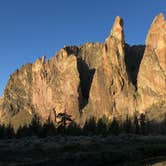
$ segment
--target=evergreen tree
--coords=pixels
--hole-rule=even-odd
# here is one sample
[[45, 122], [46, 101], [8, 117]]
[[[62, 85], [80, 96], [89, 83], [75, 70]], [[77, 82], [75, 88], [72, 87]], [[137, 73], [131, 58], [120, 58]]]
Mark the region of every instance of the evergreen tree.
[[7, 139], [11, 139], [15, 137], [15, 133], [13, 128], [10, 122], [5, 128], [5, 136]]
[[56, 129], [55, 125], [52, 121], [50, 116], [49, 116], [47, 121], [46, 121], [42, 127], [42, 131], [40, 135], [40, 137], [44, 138], [43, 137], [51, 136], [55, 136], [57, 132]]
[[120, 127], [119, 123], [114, 116], [112, 123], [111, 121], [111, 123], [109, 128], [108, 131], [110, 134], [118, 135], [120, 132]]
[[163, 124], [164, 128], [166, 128], [166, 112], [164, 115]]
[[[154, 128], [157, 129], [158, 127], [158, 133], [165, 135], [166, 133], [166, 114], [165, 112], [164, 117], [161, 123], [157, 125], [159, 126]], [[154, 125], [154, 122], [153, 123]], [[153, 130], [153, 132], [154, 132], [154, 131]]]
[[126, 119], [124, 122], [123, 127], [125, 132], [128, 133], [132, 133], [133, 131], [132, 121], [131, 120], [129, 116], [127, 114]]
[[83, 129], [83, 133], [86, 135], [92, 135], [96, 134], [96, 121], [94, 117], [90, 117], [90, 119], [85, 122]]
[[143, 134], [145, 134], [146, 124], [145, 118], [145, 114], [142, 113], [140, 116], [140, 124], [141, 134], [145, 135]]
[[146, 122], [145, 127], [145, 134], [149, 134], [153, 131], [151, 131], [152, 127], [151, 129], [151, 123], [148, 117], [146, 115], [145, 118], [145, 124]]
[[67, 114], [66, 111], [63, 113], [59, 113], [57, 116], [58, 119], [59, 117], [60, 121], [58, 121], [58, 132], [64, 134], [65, 134], [65, 132], [67, 125], [69, 125], [72, 121], [72, 117], [71, 119], [72, 116]]
[[5, 129], [5, 125], [0, 125], [0, 139], [4, 139]]
[[140, 132], [139, 121], [136, 115], [134, 117], [134, 125], [133, 123], [134, 127], [134, 132], [135, 134], [139, 134]]
[[96, 127], [96, 132], [97, 134], [106, 135], [107, 131], [107, 125], [103, 118], [102, 118], [98, 120]]
[[0, 125], [0, 139], [11, 139], [15, 137], [15, 134], [14, 129], [10, 123], [7, 125], [2, 124], [4, 125]]
[[21, 126], [17, 129], [16, 136], [18, 138], [28, 137], [32, 136], [32, 133], [29, 127], [30, 126], [24, 125], [23, 127]]
[[80, 126], [76, 124], [77, 123], [73, 121], [68, 125], [67, 129], [66, 134], [76, 136], [81, 135], [82, 131], [81, 133], [81, 129]]
[[30, 136], [40, 136], [40, 133], [42, 129], [42, 124], [41, 124], [39, 116], [36, 114], [33, 116], [33, 118], [30, 125], [29, 126], [30, 134], [29, 132]]

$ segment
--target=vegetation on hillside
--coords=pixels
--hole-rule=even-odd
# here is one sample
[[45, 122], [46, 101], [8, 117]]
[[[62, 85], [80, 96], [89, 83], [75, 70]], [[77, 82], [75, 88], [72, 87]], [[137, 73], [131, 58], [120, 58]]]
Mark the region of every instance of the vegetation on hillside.
[[0, 139], [4, 139], [19, 138], [35, 136], [42, 138], [49, 136], [63, 135], [80, 136], [80, 135], [87, 136], [100, 135], [104, 136], [113, 135], [118, 135], [124, 133], [128, 134], [147, 135], [151, 134], [155, 135], [159, 134], [166, 135], [166, 115], [162, 122], [158, 123], [154, 121], [149, 121], [145, 114], [141, 114], [140, 116], [134, 116], [134, 118], [130, 118], [128, 115], [124, 121], [120, 121], [115, 118], [111, 121], [104, 117], [98, 120], [97, 120], [93, 117], [89, 118], [85, 123], [83, 127], [81, 127], [73, 120], [72, 119], [71, 115], [69, 115], [65, 113], [61, 113], [57, 115], [57, 119], [60, 119], [56, 122], [52, 121], [50, 117], [48, 119], [45, 123], [41, 123], [40, 119], [36, 114], [33, 119], [31, 123], [27, 126], [20, 127], [17, 131], [15, 131], [10, 123], [8, 126], [2, 125], [0, 125]]

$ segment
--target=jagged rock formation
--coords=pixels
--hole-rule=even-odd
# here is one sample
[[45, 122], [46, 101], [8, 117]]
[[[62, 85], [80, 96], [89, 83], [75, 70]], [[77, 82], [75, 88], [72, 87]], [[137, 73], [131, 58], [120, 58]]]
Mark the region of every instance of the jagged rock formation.
[[104, 115], [112, 119], [112, 116], [116, 116], [120, 118], [128, 114], [132, 114], [135, 107], [134, 88], [128, 79], [124, 58], [125, 54], [124, 49], [124, 45], [123, 22], [121, 18], [117, 17], [114, 24], [111, 32], [109, 36], [106, 40], [102, 47], [101, 60], [101, 66], [96, 69], [92, 83], [89, 100], [87, 107], [85, 108], [85, 112], [90, 115], [94, 116], [98, 118]]
[[24, 66], [19, 70], [14, 73], [11, 77], [7, 85], [3, 96], [2, 108], [1, 120], [5, 121], [5, 122], [9, 121], [16, 126], [29, 121], [35, 112], [45, 121], [50, 115], [66, 111], [68, 114], [72, 114], [75, 119], [79, 114], [79, 101], [81, 96], [79, 74], [77, 68], [77, 62], [76, 57], [71, 55], [69, 56], [65, 49], [63, 49], [58, 52], [56, 56], [46, 62], [44, 57], [38, 60], [33, 64], [29, 64]]
[[[150, 114], [155, 114], [155, 116], [161, 116], [163, 111], [162, 112], [163, 107], [165, 110], [166, 96], [166, 90], [165, 92], [166, 86], [166, 21], [164, 18], [163, 14], [158, 14], [160, 15], [156, 16], [147, 35], [145, 52], [140, 66], [138, 77], [138, 107], [140, 112], [150, 112]], [[158, 107], [155, 112], [151, 111], [154, 107]]]
[[153, 113], [153, 108], [165, 108], [165, 104], [166, 70], [166, 22], [163, 15], [161, 14], [155, 18], [149, 31], [146, 42], [146, 46], [132, 46], [132, 47], [125, 43], [123, 29], [123, 20], [118, 16], [115, 20], [114, 24], [109, 36], [104, 43], [90, 43], [80, 46], [72, 46], [61, 49], [54, 57], [47, 61], [43, 57], [39, 59], [33, 64], [27, 64], [13, 74], [11, 76], [0, 101], [0, 119], [1, 123], [11, 123], [16, 127], [30, 122], [31, 119], [36, 112], [42, 118], [40, 119], [46, 120], [50, 115], [53, 120], [58, 113], [66, 111], [69, 114], [79, 123], [81, 123], [91, 116], [99, 118], [105, 115], [110, 119], [114, 116], [123, 119], [128, 113], [131, 117], [136, 112], [148, 112], [151, 117], [155, 117]]

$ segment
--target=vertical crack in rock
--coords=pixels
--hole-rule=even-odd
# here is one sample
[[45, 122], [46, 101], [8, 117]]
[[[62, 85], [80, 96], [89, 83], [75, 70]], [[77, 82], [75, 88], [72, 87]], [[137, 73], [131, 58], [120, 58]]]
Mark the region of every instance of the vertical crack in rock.
[[127, 71], [128, 77], [129, 79], [136, 88], [137, 90], [137, 79], [140, 66], [143, 56], [145, 50], [145, 46], [143, 45], [138, 45], [130, 46], [127, 44], [125, 44], [125, 63]]

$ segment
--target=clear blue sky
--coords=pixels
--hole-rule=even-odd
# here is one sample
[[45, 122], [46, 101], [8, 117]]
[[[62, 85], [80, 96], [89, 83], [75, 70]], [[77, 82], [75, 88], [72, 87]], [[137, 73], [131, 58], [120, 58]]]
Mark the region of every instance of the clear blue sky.
[[54, 55], [56, 51], [66, 45], [78, 45], [90, 41], [97, 42], [95, 41], [103, 42], [107, 35], [108, 35], [113, 23], [115, 16], [119, 15], [124, 19], [125, 27], [125, 38], [127, 43], [132, 44], [144, 44], [145, 38], [149, 27], [155, 15], [161, 12], [166, 13], [166, 1], [162, 0], [0, 0], [0, 96], [5, 86], [10, 74], [22, 65], [28, 62], [34, 62], [39, 57], [45, 54], [48, 58]]

